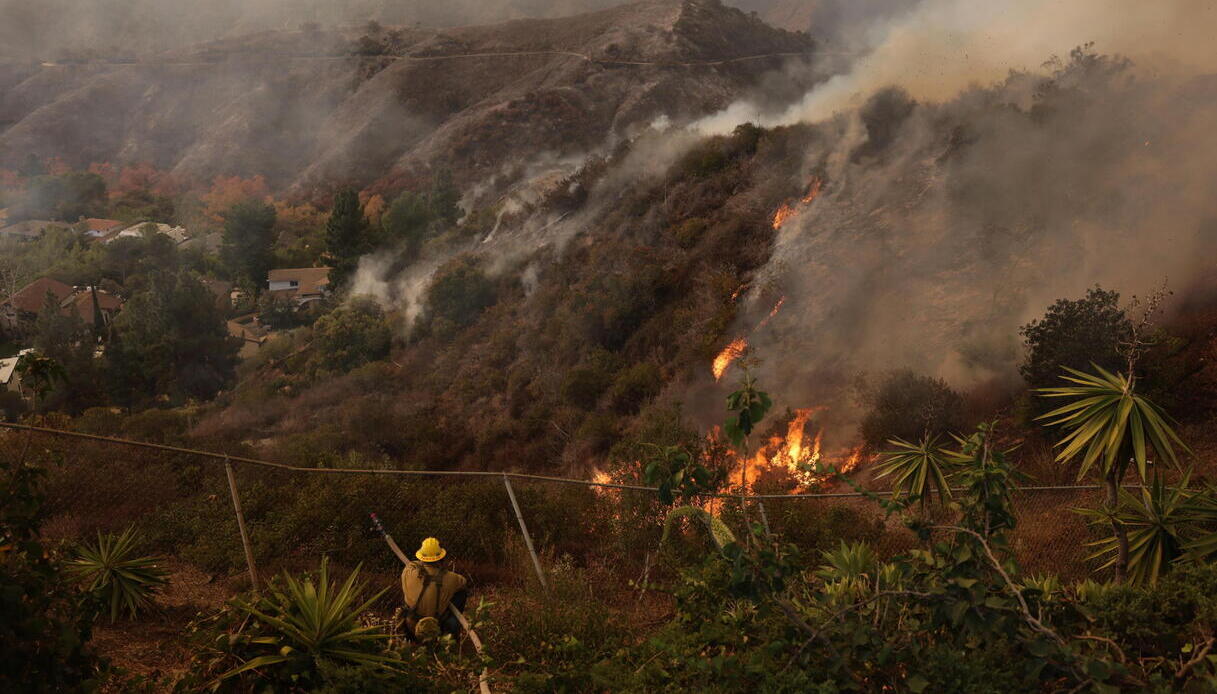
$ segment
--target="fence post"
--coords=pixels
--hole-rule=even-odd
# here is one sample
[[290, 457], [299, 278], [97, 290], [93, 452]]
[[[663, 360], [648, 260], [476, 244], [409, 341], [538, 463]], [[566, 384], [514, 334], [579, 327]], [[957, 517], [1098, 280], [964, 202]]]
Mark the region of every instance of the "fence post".
[[248, 569], [253, 590], [258, 593], [259, 585], [257, 573], [239, 496], [234, 471], [230, 460], [225, 458], [225, 467], [230, 490]]
[[536, 553], [513, 489], [508, 477], [505, 473], [502, 478], [505, 486], [512, 506], [517, 519], [538, 578], [543, 588], [547, 588], [546, 582], [539, 559]]

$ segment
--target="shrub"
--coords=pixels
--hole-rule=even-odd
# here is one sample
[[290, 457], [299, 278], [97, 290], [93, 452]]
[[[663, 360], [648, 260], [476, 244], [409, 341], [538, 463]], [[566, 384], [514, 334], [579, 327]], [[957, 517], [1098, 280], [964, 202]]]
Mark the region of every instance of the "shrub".
[[[1063, 367], [1092, 373], [1092, 363], [1112, 372], [1121, 370], [1125, 364], [1118, 351], [1119, 341], [1126, 339], [1131, 329], [1131, 323], [1118, 304], [1120, 296], [1118, 292], [1104, 290], [1097, 286], [1088, 290], [1084, 297], [1076, 300], [1060, 299], [1050, 306], [1042, 319], [1034, 320], [1021, 327], [1020, 332], [1024, 339], [1026, 354], [1020, 372], [1030, 388], [1039, 388], [1059, 385]], [[1051, 404], [1039, 403], [1042, 412]]]
[[487, 308], [494, 304], [497, 298], [494, 283], [489, 279], [476, 259], [464, 256], [452, 260], [438, 270], [426, 295], [427, 316], [432, 319], [447, 321], [457, 328], [462, 328], [470, 324]]
[[79, 592], [74, 590], [58, 562], [40, 538], [39, 529], [46, 515], [41, 485], [42, 471], [10, 455], [8, 450], [0, 447], [0, 691], [18, 692], [84, 692], [97, 690], [100, 662], [87, 645], [90, 639], [95, 610]]
[[263, 596], [248, 596], [233, 600], [230, 608], [211, 618], [212, 631], [218, 633], [208, 648], [197, 655], [194, 669], [200, 685], [215, 684], [246, 690], [252, 687], [281, 691], [309, 690], [325, 683], [324, 666], [376, 666], [397, 671], [404, 663], [398, 656], [386, 649], [390, 634], [378, 626], [361, 626], [360, 617], [379, 596], [360, 602], [364, 586], [358, 582], [359, 570], [352, 571], [344, 582], [331, 581], [327, 562], [323, 560], [317, 575], [294, 576], [287, 574], [269, 584]]
[[870, 448], [883, 447], [888, 440], [900, 438], [909, 441], [920, 441], [925, 435], [938, 436], [959, 431], [965, 424], [964, 400], [942, 380], [904, 370], [891, 372], [872, 390], [863, 390], [862, 401], [870, 407], [861, 424], [861, 435]]
[[318, 319], [313, 329], [314, 342], [317, 352], [314, 365], [320, 370], [345, 372], [367, 363], [381, 359], [388, 355], [391, 345], [392, 335], [383, 311], [371, 297], [356, 297], [345, 305]]
[[659, 368], [650, 362], [636, 364], [621, 372], [614, 381], [608, 396], [614, 410], [622, 414], [636, 414], [644, 404], [658, 394], [663, 385]]
[[157, 566], [153, 557], [136, 555], [139, 538], [131, 527], [119, 535], [98, 533], [96, 544], [79, 546], [75, 559], [68, 564], [70, 573], [88, 584], [88, 588], [108, 609], [111, 622], [116, 621], [121, 611], [133, 618], [142, 610], [152, 605], [152, 598], [167, 582], [167, 572]]

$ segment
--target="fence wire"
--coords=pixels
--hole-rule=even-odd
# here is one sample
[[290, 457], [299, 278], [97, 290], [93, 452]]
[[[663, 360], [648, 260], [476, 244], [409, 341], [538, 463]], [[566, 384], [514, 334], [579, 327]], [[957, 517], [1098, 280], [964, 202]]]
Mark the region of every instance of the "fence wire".
[[[343, 567], [360, 566], [379, 583], [391, 586], [401, 566], [368, 521], [374, 511], [409, 554], [427, 537], [439, 537], [458, 570], [480, 582], [541, 581], [553, 567], [566, 564], [607, 566], [620, 575], [642, 576], [705, 551], [705, 531], [695, 523], [677, 523], [662, 562], [659, 549], [666, 511], [652, 489], [635, 485], [605, 487], [586, 482], [529, 476], [431, 474], [411, 476], [387, 470], [294, 470], [231, 459], [234, 485], [230, 485], [222, 457], [210, 460], [183, 449], [157, 449], [28, 429], [0, 428], [0, 446], [19, 459], [46, 467], [49, 516], [44, 531], [52, 539], [78, 541], [133, 526], [141, 532], [149, 550], [171, 556], [242, 586], [251, 581], [231, 491], [235, 485], [245, 522], [252, 562], [262, 579], [284, 570], [314, 568], [322, 556]], [[876, 502], [856, 494], [836, 493], [746, 499], [726, 496], [708, 502], [738, 535], [748, 522], [765, 521], [784, 541], [796, 544], [811, 564], [842, 541], [865, 540], [886, 557], [914, 546], [917, 540], [898, 517], [887, 516]], [[1016, 558], [1028, 574], [1055, 574], [1067, 581], [1092, 574], [1088, 543], [1103, 536], [1073, 509], [1099, 507], [1102, 495], [1095, 487], [1022, 488], [1014, 497], [1018, 524], [1010, 539]], [[952, 521], [946, 511], [932, 506], [926, 512], [945, 525]], [[520, 510], [517, 515], [506, 490], [510, 483]]]

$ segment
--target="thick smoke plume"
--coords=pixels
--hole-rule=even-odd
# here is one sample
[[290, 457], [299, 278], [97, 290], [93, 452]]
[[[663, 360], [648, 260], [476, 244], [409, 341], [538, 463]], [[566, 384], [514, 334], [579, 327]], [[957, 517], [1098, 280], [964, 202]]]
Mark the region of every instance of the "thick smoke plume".
[[[820, 197], [780, 229], [771, 261], [757, 285], [788, 297], [781, 311], [751, 342], [765, 361], [759, 375], [791, 405], [829, 404], [842, 425], [854, 422], [848, 396], [855, 374], [903, 367], [942, 377], [962, 388], [1014, 378], [1022, 354], [1017, 329], [1059, 297], [1078, 297], [1097, 282], [1128, 294], [1146, 292], [1167, 279], [1175, 289], [1186, 289], [1209, 267], [1217, 238], [1217, 198], [1211, 192], [1217, 173], [1217, 143], [1210, 128], [1217, 110], [1217, 76], [1151, 73], [1081, 50], [1042, 77], [1017, 73], [994, 87], [971, 89], [941, 104], [917, 104], [901, 89], [882, 90], [856, 110], [819, 125], [834, 133], [833, 146], [808, 154], [807, 170], [825, 180]], [[751, 313], [755, 319], [771, 308], [757, 296]]]

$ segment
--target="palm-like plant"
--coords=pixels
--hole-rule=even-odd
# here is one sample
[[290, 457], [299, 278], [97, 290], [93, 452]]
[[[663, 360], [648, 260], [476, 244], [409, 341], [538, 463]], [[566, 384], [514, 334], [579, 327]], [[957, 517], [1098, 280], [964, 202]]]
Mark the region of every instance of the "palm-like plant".
[[1116, 546], [1114, 567], [1117, 581], [1122, 581], [1127, 573], [1130, 552], [1128, 536], [1116, 511], [1120, 498], [1120, 484], [1130, 464], [1134, 462], [1138, 476], [1143, 483], [1148, 481], [1149, 449], [1173, 464], [1178, 464], [1175, 447], [1187, 452], [1187, 447], [1173, 430], [1165, 413], [1154, 403], [1135, 393], [1135, 382], [1131, 376], [1113, 374], [1095, 365], [1096, 374], [1089, 374], [1066, 367], [1063, 379], [1073, 385], [1038, 390], [1042, 397], [1071, 399], [1069, 403], [1038, 418], [1048, 426], [1060, 426], [1069, 432], [1056, 446], [1060, 448], [1056, 460], [1064, 465], [1080, 457], [1078, 479], [1082, 478], [1097, 464], [1106, 489], [1106, 504]]
[[115, 621], [121, 612], [126, 612], [132, 619], [141, 610], [151, 604], [152, 596], [167, 583], [167, 572], [157, 566], [154, 557], [136, 555], [140, 540], [132, 527], [119, 534], [98, 534], [96, 544], [82, 546], [77, 549], [75, 558], [68, 563], [68, 571], [88, 583], [87, 589], [99, 597], [108, 607], [111, 621]]
[[321, 662], [332, 662], [344, 665], [376, 665], [394, 667], [403, 663], [398, 657], [384, 652], [383, 643], [391, 636], [377, 625], [361, 626], [359, 616], [385, 592], [382, 591], [363, 603], [357, 601], [365, 586], [358, 584], [358, 567], [340, 584], [329, 579], [327, 561], [323, 560], [316, 579], [309, 577], [300, 579], [284, 573], [281, 587], [274, 584], [268, 589], [269, 595], [252, 602], [234, 600], [232, 605], [257, 621], [249, 634], [239, 635], [230, 640], [241, 647], [237, 657], [248, 656], [244, 663], [220, 676], [217, 681], [226, 680], [253, 670], [273, 670], [272, 679], [311, 677]]
[[[1151, 484], [1142, 487], [1140, 499], [1121, 489], [1121, 504], [1115, 513], [1118, 522], [1127, 531], [1128, 550], [1126, 578], [1133, 584], [1155, 584], [1158, 579], [1183, 552], [1185, 542], [1184, 533], [1191, 520], [1188, 511], [1190, 494], [1187, 490], [1187, 476], [1176, 486], [1170, 487], [1157, 475]], [[1111, 568], [1120, 560], [1118, 539], [1113, 536], [1089, 544], [1097, 549], [1088, 559], [1108, 558], [1099, 569]], [[1098, 511], [1086, 510], [1085, 514], [1110, 523], [1110, 510]]]
[[1191, 495], [1186, 505], [1187, 520], [1192, 524], [1193, 536], [1185, 546], [1184, 560], [1190, 561], [1209, 560], [1217, 553], [1217, 489], [1210, 485], [1202, 491]]
[[899, 438], [889, 440], [892, 450], [881, 453], [882, 459], [877, 468], [877, 478], [894, 476], [894, 497], [906, 494], [919, 498], [923, 506], [929, 501], [936, 489], [940, 502], [952, 497], [948, 480], [952, 464], [948, 453], [938, 445], [938, 437], [926, 434], [919, 443], [912, 443]]

